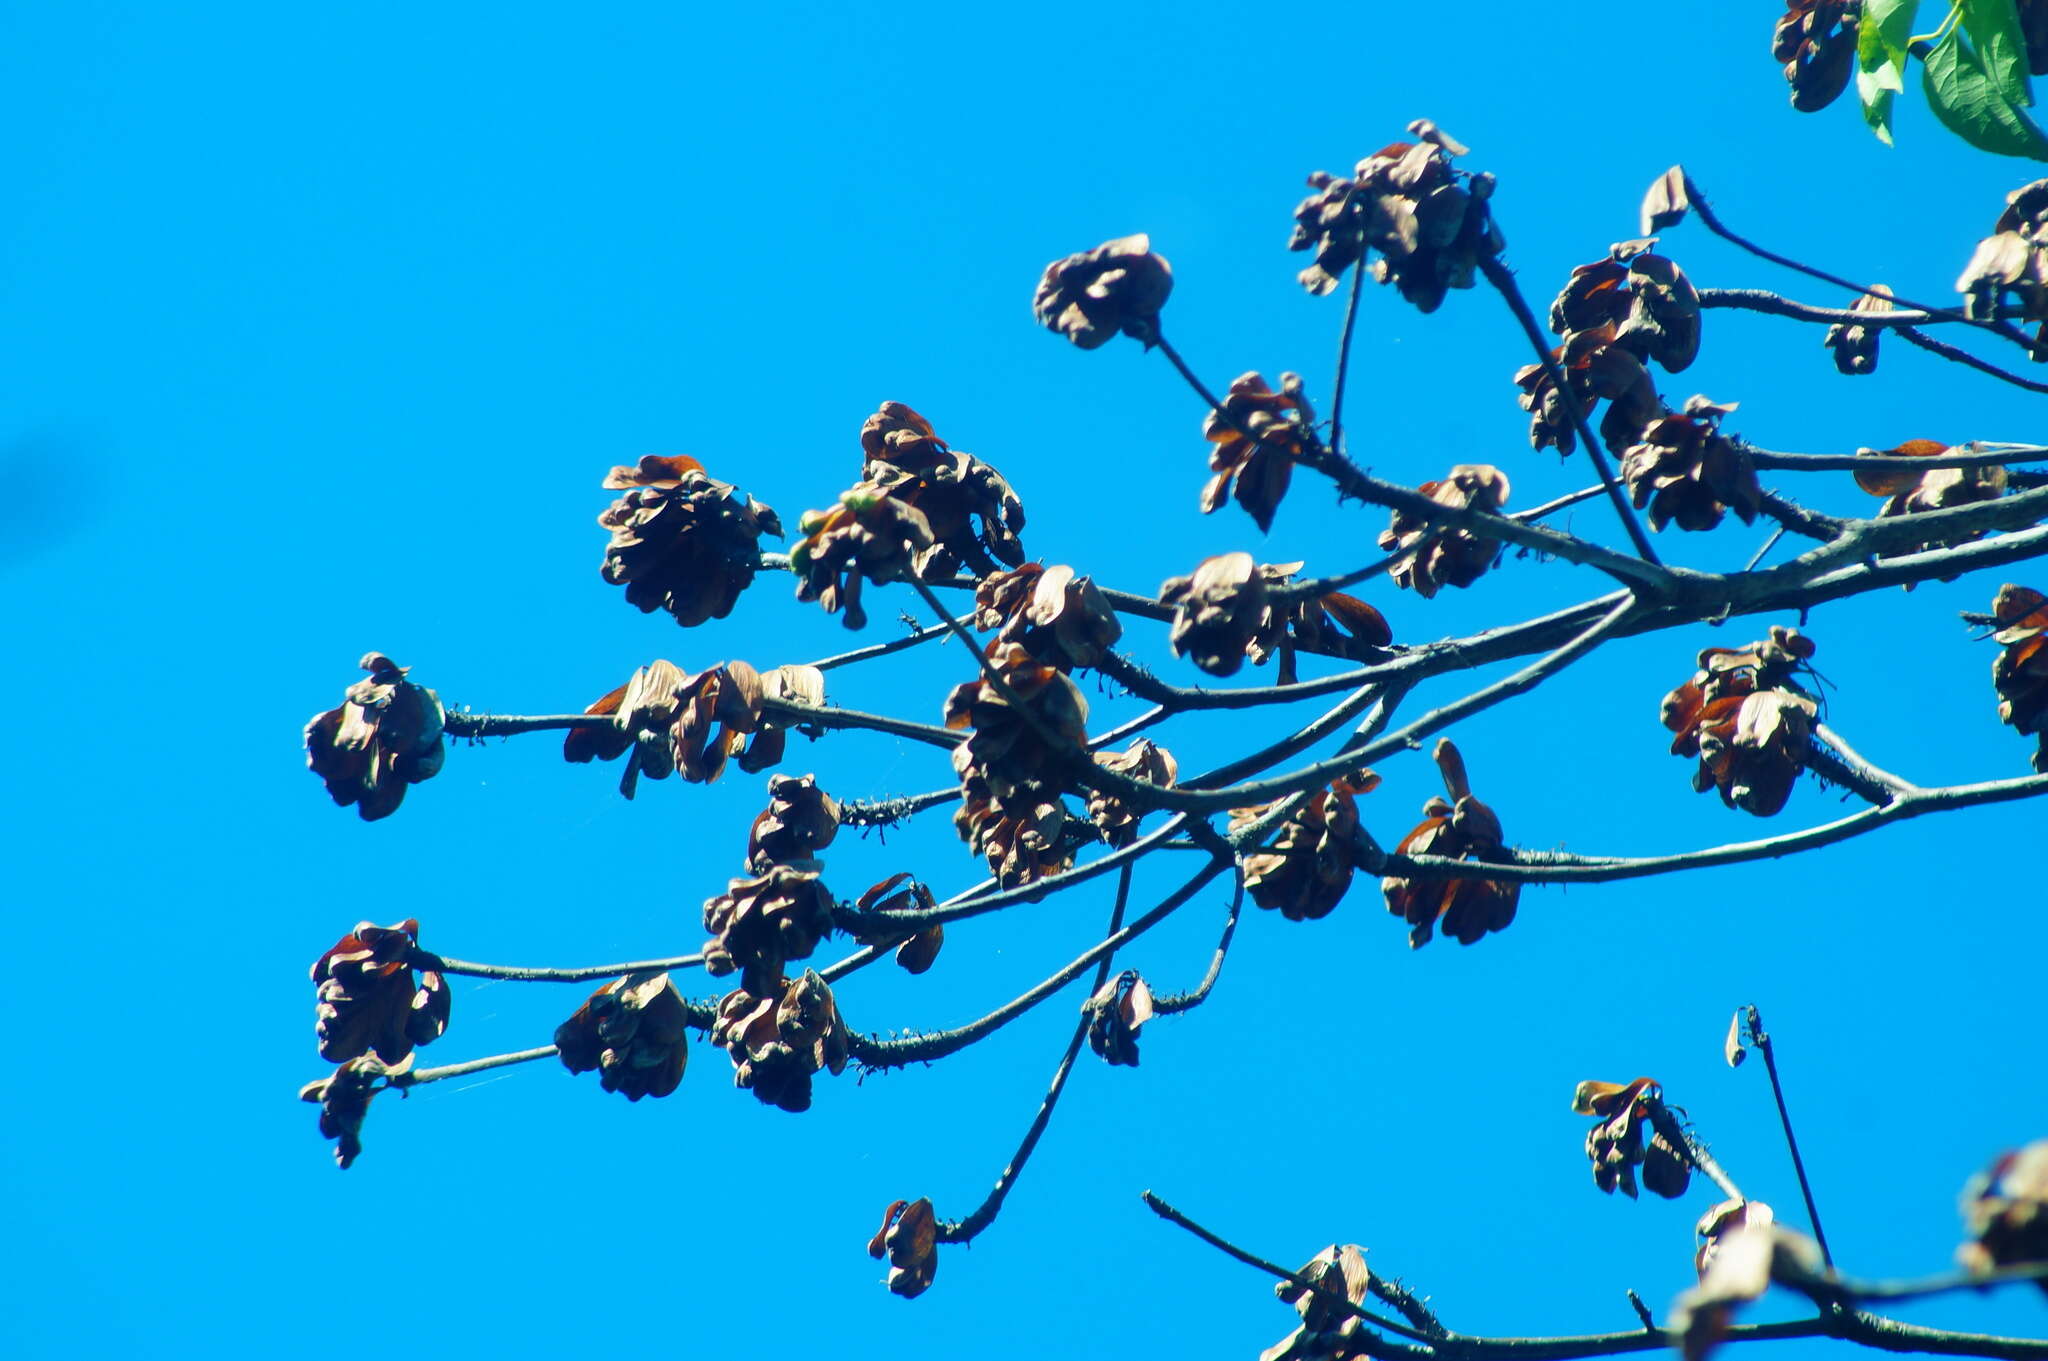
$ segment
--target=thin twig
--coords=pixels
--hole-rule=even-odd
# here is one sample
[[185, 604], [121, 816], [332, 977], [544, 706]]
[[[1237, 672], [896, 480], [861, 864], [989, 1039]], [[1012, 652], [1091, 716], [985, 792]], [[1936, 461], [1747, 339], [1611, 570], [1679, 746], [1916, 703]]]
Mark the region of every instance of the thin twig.
[[1152, 1006], [1156, 1014], [1174, 1014], [1187, 1011], [1204, 1001], [1217, 981], [1226, 958], [1240, 917], [1245, 891], [1243, 875], [1241, 867], [1236, 875], [1234, 892], [1221, 935], [1207, 970], [1198, 985], [1188, 992], [1154, 996]]
[[556, 1056], [559, 1052], [557, 1046], [550, 1044], [530, 1049], [501, 1054], [433, 1068], [420, 1069], [392, 1078], [392, 1086], [408, 1087]]
[[[942, 638], [950, 631], [944, 624], [916, 629], [903, 637], [837, 654], [808, 663], [814, 670], [825, 671], [899, 652], [936, 638]], [[972, 623], [972, 614], [964, 617], [965, 622]]]
[[1036, 986], [981, 1018], [951, 1030], [890, 1040], [859, 1034], [850, 1037], [849, 1054], [867, 1069], [879, 1069], [932, 1061], [960, 1050], [1016, 1019], [1081, 975], [1092, 964], [1109, 955], [1154, 926], [1182, 906], [1228, 866], [1228, 861], [1214, 859], [1156, 907], [1084, 953]]
[[1953, 786], [1918, 788], [1889, 802], [1813, 828], [1768, 838], [1667, 855], [1643, 857], [1597, 857], [1519, 850], [1513, 862], [1479, 862], [1432, 856], [1382, 855], [1361, 864], [1369, 873], [1410, 878], [1478, 878], [1533, 883], [1604, 882], [1779, 857], [1860, 836], [1893, 822], [1959, 808], [2048, 795], [2048, 774]]
[[1747, 1199], [1730, 1176], [1718, 1163], [1700, 1140], [1680, 1124], [1660, 1098], [1649, 1097], [1644, 1100], [1654, 1130], [1676, 1149], [1682, 1150], [1693, 1166], [1714, 1183], [1726, 1199], [1741, 1201]]
[[1353, 271], [1341, 331], [1335, 370], [1331, 408], [1329, 445], [1340, 457], [1345, 455], [1343, 436], [1342, 415], [1346, 393], [1351, 349], [1362, 289], [1362, 280], [1365, 272], [1362, 259]]
[[1825, 1266], [1833, 1270], [1834, 1261], [1826, 1240], [1815, 1200], [1790, 1118], [1775, 1060], [1771, 1038], [1764, 1028], [1758, 1008], [1754, 1004], [1744, 1007], [1750, 1043], [1762, 1055], [1792, 1162], [1816, 1241], [1820, 1248]]
[[1432, 1335], [1353, 1303], [1344, 1294], [1323, 1288], [1274, 1262], [1256, 1256], [1201, 1225], [1147, 1189], [1141, 1193], [1141, 1199], [1154, 1213], [1235, 1259], [1285, 1281], [1338, 1309], [1395, 1335], [1427, 1344], [1436, 1340]]
[[[1076, 1027], [1030, 1126], [981, 1205], [962, 1220], [940, 1222], [935, 1231], [939, 1242], [968, 1243], [994, 1221], [1051, 1118], [1089, 1028], [1090, 1019], [1085, 1012]], [[1121, 870], [1107, 933], [1111, 939], [1121, 930], [1133, 874], [1128, 864]], [[1105, 952], [1099, 963], [1091, 995], [1100, 991], [1107, 978], [1113, 956]]]
[[1915, 346], [1948, 360], [1956, 362], [2029, 392], [2048, 393], [2048, 383], [2028, 379], [1911, 327], [1904, 327], [1898, 333], [1900, 338]]
[[619, 977], [629, 974], [693, 968], [702, 965], [704, 958], [701, 952], [671, 958], [567, 968], [508, 966], [459, 960], [414, 947], [408, 952], [407, 963], [409, 967], [449, 974], [510, 981], [581, 982]]

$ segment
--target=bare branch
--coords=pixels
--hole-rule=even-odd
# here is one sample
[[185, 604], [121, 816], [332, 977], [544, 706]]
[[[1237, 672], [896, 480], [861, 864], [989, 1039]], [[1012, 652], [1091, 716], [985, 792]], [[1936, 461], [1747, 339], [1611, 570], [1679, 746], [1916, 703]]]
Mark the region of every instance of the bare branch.
[[[982, 1204], [960, 1221], [944, 1221], [937, 1225], [937, 1241], [956, 1243], [969, 1242], [992, 1223], [1047, 1126], [1090, 1026], [1090, 1018], [1083, 1012], [1030, 1126]], [[1121, 871], [1107, 933], [1112, 938], [1120, 931], [1131, 885], [1132, 869], [1128, 864]], [[1114, 957], [1106, 952], [1099, 962], [1091, 995], [1102, 988]]]

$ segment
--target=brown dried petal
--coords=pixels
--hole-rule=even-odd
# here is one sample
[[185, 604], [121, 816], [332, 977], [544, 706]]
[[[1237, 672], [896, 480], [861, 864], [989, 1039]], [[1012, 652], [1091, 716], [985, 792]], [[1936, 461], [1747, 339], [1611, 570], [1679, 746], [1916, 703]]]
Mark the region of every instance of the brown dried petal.
[[[1967, 1271], [1984, 1272], [2003, 1267], [2048, 1262], [2048, 1140], [2040, 1140], [2000, 1156], [1966, 1185], [1959, 1204], [1969, 1240], [1958, 1251], [1958, 1261]], [[2036, 1281], [2037, 1286], [2048, 1293], [2048, 1281]]]
[[418, 921], [409, 918], [389, 928], [363, 921], [315, 961], [309, 973], [316, 986], [316, 1034], [322, 1059], [339, 1064], [369, 1053], [392, 1065], [404, 1060], [416, 1045], [428, 1044], [445, 1032], [450, 1012], [450, 994], [440, 973], [429, 970], [416, 975], [408, 960], [417, 944]]

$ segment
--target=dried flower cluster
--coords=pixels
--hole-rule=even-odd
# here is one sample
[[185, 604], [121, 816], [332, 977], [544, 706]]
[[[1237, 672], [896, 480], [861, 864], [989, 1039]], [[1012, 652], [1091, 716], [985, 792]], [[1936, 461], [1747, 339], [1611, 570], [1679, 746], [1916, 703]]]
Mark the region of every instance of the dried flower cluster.
[[730, 879], [727, 891], [704, 901], [703, 928], [715, 934], [704, 946], [705, 969], [716, 977], [740, 971], [743, 990], [766, 997], [781, 983], [785, 962], [808, 957], [833, 928], [833, 899], [816, 873], [776, 864], [758, 876]]
[[1166, 580], [1157, 597], [1176, 611], [1168, 639], [1175, 656], [1191, 656], [1198, 667], [1214, 676], [1229, 676], [1237, 672], [1256, 641], [1268, 647], [1278, 638], [1268, 595], [1269, 588], [1285, 581], [1303, 564], [1257, 565], [1249, 553], [1238, 551], [1205, 558], [1191, 574]]
[[[930, 889], [907, 872], [899, 873], [873, 885], [860, 896], [854, 906], [859, 914], [930, 910], [935, 904]], [[896, 962], [912, 975], [923, 974], [933, 965], [944, 943], [944, 923], [935, 923], [912, 934], [901, 937], [895, 953]], [[856, 937], [866, 944], [874, 943], [875, 937], [863, 934]], [[887, 939], [894, 939], [901, 935], [895, 932]]]
[[[1436, 929], [1468, 946], [1512, 923], [1518, 906], [1520, 884], [1516, 881], [1453, 877], [1410, 879], [1389, 876], [1381, 884], [1388, 911], [1409, 923], [1411, 949], [1427, 944]], [[1397, 853], [1478, 861], [1504, 862], [1512, 860], [1497, 814], [1472, 795], [1462, 755], [1449, 739], [1440, 739], [1432, 752], [1451, 802], [1433, 796], [1423, 807], [1424, 820], [1399, 841]]]
[[430, 778], [440, 770], [445, 754], [443, 741], [444, 711], [435, 691], [406, 680], [410, 668], [399, 667], [385, 655], [371, 651], [358, 664], [370, 675], [346, 688], [344, 704], [314, 716], [303, 731], [308, 767], [321, 778], [337, 806], [355, 805], [363, 821], [386, 818], [400, 806], [407, 786]]
[[[1969, 1239], [1958, 1251], [1958, 1262], [1968, 1270], [1982, 1272], [2013, 1265], [2048, 1262], [2048, 1140], [2039, 1140], [1999, 1156], [1986, 1170], [1972, 1178], [1962, 1194], [1960, 1205]], [[2048, 1279], [2036, 1283], [2048, 1293]]]
[[[1124, 752], [1097, 752], [1094, 757], [1096, 764], [1110, 773], [1164, 787], [1172, 787], [1177, 779], [1178, 765], [1171, 752], [1140, 736]], [[1132, 844], [1136, 839], [1143, 810], [1134, 808], [1114, 793], [1092, 788], [1087, 795], [1088, 815], [1108, 845], [1119, 848]]]
[[1095, 666], [1123, 634], [1120, 621], [1089, 576], [1077, 576], [1070, 566], [1027, 563], [983, 578], [975, 590], [975, 627], [981, 631], [996, 630], [996, 642], [1020, 644], [1036, 660], [1064, 671]]
[[1787, 0], [1787, 11], [1777, 22], [1773, 35], [1772, 58], [1783, 64], [1793, 108], [1810, 113], [1826, 107], [1844, 92], [1856, 67], [1861, 0]]
[[743, 770], [753, 774], [779, 764], [786, 752], [786, 730], [764, 715], [765, 700], [786, 700], [815, 706], [824, 703], [823, 675], [814, 667], [790, 664], [759, 673], [745, 661], [733, 660], [692, 675], [664, 660], [656, 660], [584, 710], [589, 715], [616, 715], [617, 725], [573, 729], [564, 739], [563, 755], [570, 762], [609, 760], [633, 751], [621, 790], [630, 798], [638, 775], [659, 780], [679, 772], [690, 783], [708, 783], [719, 778], [730, 758]]
[[1762, 492], [1749, 454], [1741, 444], [1720, 432], [1721, 421], [1737, 404], [1718, 404], [1697, 394], [1687, 400], [1681, 414], [1667, 413], [1645, 425], [1637, 442], [1622, 450], [1620, 472], [1637, 509], [1646, 509], [1652, 529], [1660, 531], [1674, 521], [1684, 531], [1704, 531], [1716, 527], [1731, 508], [1744, 524], [1752, 523], [1762, 506]]
[[626, 586], [626, 600], [644, 612], [665, 609], [685, 628], [728, 615], [755, 573], [762, 534], [782, 538], [782, 525], [772, 508], [739, 493], [733, 485], [710, 478], [695, 458], [648, 456], [632, 467], [613, 467], [602, 486], [627, 491], [598, 517], [598, 523], [611, 532], [601, 573], [607, 583]]
[[1376, 282], [1395, 284], [1404, 298], [1424, 313], [1436, 310], [1449, 288], [1472, 288], [1480, 259], [1497, 257], [1506, 245], [1486, 206], [1495, 186], [1492, 175], [1458, 172], [1452, 161], [1469, 150], [1425, 118], [1408, 125], [1417, 142], [1395, 142], [1357, 163], [1353, 178], [1340, 178], [1319, 170], [1308, 178], [1315, 193], [1298, 204], [1289, 250], [1315, 249], [1315, 261], [1298, 275], [1303, 287], [1317, 296], [1332, 292], [1344, 270], [1376, 252], [1368, 268]]
[[816, 856], [836, 838], [841, 812], [839, 803], [817, 785], [813, 775], [795, 777], [771, 776], [768, 782], [769, 807], [757, 816], [749, 831], [748, 866], [755, 874], [765, 874], [778, 865], [815, 872], [823, 867]]
[[759, 993], [743, 987], [721, 998], [709, 1038], [711, 1043], [728, 1051], [735, 1067], [735, 1086], [752, 1091], [760, 1101], [794, 1113], [808, 1109], [812, 1101], [812, 1076], [821, 1069], [835, 1075], [844, 1070], [848, 1055], [848, 1037], [831, 990], [815, 971], [808, 970], [794, 981], [779, 980]]
[[945, 701], [944, 718], [949, 730], [971, 729], [970, 737], [952, 750], [953, 765], [963, 784], [963, 801], [953, 820], [960, 837], [986, 858], [991, 870], [1005, 886], [1025, 883], [1069, 867], [1072, 857], [1065, 838], [1067, 775], [1085, 741], [1087, 703], [1068, 675], [1037, 660], [1019, 644], [997, 641], [988, 648], [987, 659], [996, 681], [985, 674], [956, 686]]
[[863, 583], [884, 584], [914, 575], [913, 562], [935, 548], [931, 525], [906, 495], [912, 489], [906, 481], [892, 486], [864, 482], [840, 495], [839, 504], [830, 510], [805, 512], [798, 527], [804, 537], [790, 549], [791, 570], [798, 576], [797, 599], [815, 600], [829, 613], [842, 613], [845, 628], [862, 629], [868, 620], [861, 599]]
[[1360, 1246], [1331, 1244], [1294, 1273], [1312, 1287], [1308, 1289], [1286, 1280], [1275, 1286], [1276, 1297], [1295, 1308], [1301, 1320], [1295, 1331], [1260, 1353], [1259, 1361], [1347, 1361], [1372, 1355], [1376, 1339], [1356, 1315], [1338, 1308], [1325, 1297], [1325, 1292], [1361, 1306], [1366, 1300], [1373, 1280]]
[[1589, 419], [1601, 399], [1610, 402], [1598, 428], [1608, 448], [1618, 452], [1637, 442], [1646, 427], [1667, 413], [1645, 364], [1653, 362], [1673, 374], [1687, 368], [1697, 355], [1700, 339], [1700, 309], [1697, 291], [1675, 263], [1654, 253], [1655, 237], [1614, 244], [1606, 259], [1576, 268], [1550, 309], [1549, 326], [1562, 340], [1552, 356], [1568, 379], [1569, 392], [1559, 391], [1542, 363], [1525, 366], [1515, 373], [1522, 408], [1532, 413], [1531, 447], [1555, 446], [1562, 455], [1575, 450], [1574, 413]]
[[[1298, 679], [1296, 657], [1301, 651], [1371, 664], [1391, 658], [1392, 632], [1383, 615], [1373, 605], [1341, 591], [1305, 597], [1269, 606], [1265, 622], [1247, 645], [1247, 652], [1255, 664], [1263, 665], [1270, 656], [1278, 655], [1277, 683], [1292, 684]], [[1291, 574], [1293, 566], [1276, 569]]]
[[898, 1200], [887, 1207], [882, 1225], [867, 1245], [869, 1255], [878, 1260], [887, 1258], [890, 1268], [886, 1279], [889, 1291], [905, 1298], [915, 1298], [929, 1288], [935, 1277], [937, 1254], [936, 1217], [931, 1201], [926, 1197], [912, 1202]]
[[1271, 390], [1260, 373], [1248, 372], [1231, 383], [1220, 410], [1213, 409], [1204, 417], [1203, 436], [1212, 446], [1208, 461], [1213, 474], [1203, 489], [1199, 503], [1204, 514], [1220, 509], [1235, 489], [1235, 497], [1263, 531], [1269, 531], [1278, 506], [1288, 489], [1295, 461], [1305, 449], [1317, 443], [1314, 413], [1307, 401], [1299, 374], [1282, 373], [1280, 391]]
[[387, 1064], [374, 1054], [366, 1054], [343, 1062], [331, 1076], [307, 1084], [299, 1091], [300, 1100], [320, 1105], [319, 1131], [322, 1137], [337, 1140], [334, 1156], [340, 1169], [348, 1169], [362, 1152], [361, 1131], [371, 1099], [379, 1091], [400, 1083], [411, 1074], [412, 1055], [394, 1064]]
[[[1885, 469], [1859, 469], [1853, 474], [1859, 487], [1867, 493], [1888, 498], [1877, 514], [1880, 518], [1945, 509], [1997, 499], [2006, 493], [2009, 472], [2003, 465], [1989, 464], [1979, 466], [1934, 468], [1922, 473]], [[1858, 449], [1858, 455], [1898, 458], [1934, 458], [1970, 449], [1954, 449], [1938, 440], [1912, 439], [1888, 450]], [[1944, 543], [1967, 542], [1981, 535], [1966, 533]]]
[[1084, 350], [1098, 348], [1120, 332], [1141, 341], [1149, 349], [1158, 339], [1158, 314], [1172, 292], [1173, 278], [1169, 263], [1151, 250], [1148, 235], [1141, 233], [1109, 241], [1096, 248], [1048, 264], [1034, 294], [1033, 311], [1038, 323], [1062, 335]]
[[996, 561], [1017, 567], [1025, 557], [1019, 535], [1026, 520], [1021, 502], [1002, 473], [973, 455], [953, 450], [937, 436], [930, 422], [904, 403], [889, 401], [864, 422], [860, 437], [864, 456], [862, 487], [885, 489], [923, 516], [932, 541], [912, 555], [912, 571], [923, 580], [952, 576], [963, 564], [978, 578], [997, 570]]
[[[1431, 599], [1443, 586], [1468, 587], [1494, 565], [1500, 542], [1468, 528], [1441, 528], [1423, 515], [1397, 509], [1376, 542], [1383, 551], [1407, 554], [1387, 570], [1397, 586]], [[1443, 480], [1424, 482], [1418, 492], [1439, 505], [1498, 514], [1510, 496], [1510, 481], [1504, 472], [1490, 465], [1461, 464], [1453, 467]]]
[[[1879, 355], [1879, 341], [1885, 328], [1867, 324], [1848, 322], [1831, 325], [1824, 334], [1823, 345], [1830, 350], [1838, 371], [1850, 377], [1875, 373]], [[1895, 309], [1891, 290], [1883, 284], [1874, 284], [1867, 292], [1858, 294], [1850, 305], [1849, 311], [1866, 316], [1886, 315]]]
[[[1280, 911], [1288, 920], [1313, 920], [1328, 915], [1348, 890], [1355, 867], [1354, 842], [1358, 827], [1356, 797], [1378, 786], [1379, 775], [1369, 770], [1338, 780], [1309, 796], [1282, 822], [1269, 849], [1242, 854], [1239, 859], [1245, 886], [1260, 908]], [[1231, 812], [1231, 829], [1234, 834], [1252, 826], [1281, 805], [1277, 804]]]
[[1967, 314], [1976, 319], [1993, 319], [2011, 307], [2022, 321], [2043, 323], [2036, 335], [2037, 345], [2048, 341], [2048, 178], [2031, 182], [2007, 194], [2007, 205], [1994, 224], [1993, 233], [1979, 242], [1955, 286], [1964, 295]]
[[1730, 1200], [1719, 1203], [1702, 1216], [1695, 1229], [1702, 1242], [1694, 1257], [1699, 1282], [1675, 1300], [1668, 1326], [1678, 1336], [1682, 1361], [1703, 1361], [1726, 1336], [1736, 1309], [1762, 1296], [1774, 1280], [1808, 1287], [1822, 1282], [1826, 1275], [1825, 1259], [1814, 1240], [1777, 1224], [1771, 1206], [1759, 1201]]
[[572, 1074], [599, 1070], [602, 1090], [619, 1092], [635, 1103], [646, 1096], [665, 1097], [677, 1090], [688, 1058], [687, 1007], [667, 972], [646, 970], [601, 985], [555, 1032], [554, 1039], [562, 1062]]
[[2032, 765], [2037, 772], [2048, 773], [2048, 597], [2030, 588], [2009, 583], [2001, 586], [1993, 604], [1993, 619], [1999, 630], [1992, 636], [2002, 649], [1993, 664], [1993, 681], [2000, 699], [1999, 718], [2022, 735], [2040, 734]]
[[1708, 648], [1699, 653], [1696, 675], [1663, 698], [1660, 719], [1675, 734], [1671, 754], [1700, 759], [1693, 781], [1696, 791], [1717, 788], [1725, 804], [1765, 817], [1782, 810], [1796, 778], [1803, 769], [1817, 704], [1792, 678], [1815, 652], [1814, 642], [1794, 630], [1773, 625], [1768, 638], [1743, 648]]
[[388, 1065], [396, 1065], [411, 1054], [414, 1046], [428, 1044], [446, 1032], [452, 997], [440, 972], [429, 970], [416, 974], [410, 960], [417, 943], [418, 920], [408, 919], [388, 928], [363, 921], [317, 959], [309, 972], [316, 987], [316, 1033], [321, 1059], [338, 1064], [371, 1053]]
[[1135, 970], [1127, 970], [1108, 980], [1083, 1003], [1082, 1010], [1088, 1019], [1087, 1039], [1093, 1051], [1112, 1066], [1138, 1066], [1140, 1058], [1137, 1046], [1139, 1028], [1153, 1016], [1153, 996], [1149, 987]]
[[1646, 1150], [1641, 1132], [1651, 1117], [1651, 1103], [1660, 1099], [1660, 1090], [1653, 1079], [1641, 1076], [1628, 1084], [1588, 1081], [1578, 1084], [1571, 1109], [1577, 1114], [1596, 1118], [1586, 1137], [1585, 1147], [1598, 1189], [1610, 1194], [1617, 1190], [1634, 1199], [1638, 1194], [1636, 1167], [1642, 1168], [1641, 1185], [1666, 1199], [1681, 1196], [1689, 1185], [1691, 1166], [1687, 1154], [1655, 1129]]

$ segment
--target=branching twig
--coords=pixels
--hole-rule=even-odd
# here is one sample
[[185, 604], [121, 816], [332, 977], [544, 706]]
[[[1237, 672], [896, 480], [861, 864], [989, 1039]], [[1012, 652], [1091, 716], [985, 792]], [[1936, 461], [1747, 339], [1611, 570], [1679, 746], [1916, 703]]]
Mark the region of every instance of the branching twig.
[[[940, 1222], [935, 1233], [940, 1242], [967, 1243], [992, 1223], [1047, 1126], [1088, 1031], [1090, 1019], [1085, 1012], [1076, 1027], [1030, 1126], [982, 1204], [962, 1220]], [[1120, 931], [1131, 885], [1132, 869], [1128, 864], [1121, 870], [1107, 933], [1111, 939]], [[1113, 956], [1105, 952], [1099, 963], [1091, 995], [1100, 990], [1107, 978]]]
[[633, 973], [685, 969], [701, 966], [704, 958], [701, 952], [671, 958], [567, 968], [510, 966], [464, 961], [416, 948], [408, 952], [407, 963], [410, 967], [456, 975], [511, 981], [579, 982], [618, 977]]
[[1156, 1014], [1174, 1014], [1187, 1011], [1204, 1001], [1215, 984], [1228, 953], [1240, 916], [1244, 895], [1243, 875], [1240, 869], [1237, 875], [1232, 899], [1221, 935], [1207, 970], [1198, 985], [1189, 992], [1154, 996], [1152, 1006]]

